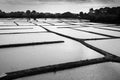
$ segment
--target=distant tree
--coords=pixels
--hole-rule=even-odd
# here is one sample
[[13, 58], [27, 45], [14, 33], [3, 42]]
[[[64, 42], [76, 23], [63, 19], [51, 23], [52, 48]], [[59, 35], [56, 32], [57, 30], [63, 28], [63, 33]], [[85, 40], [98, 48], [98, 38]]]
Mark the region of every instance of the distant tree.
[[1, 10], [0, 11], [0, 18], [5, 18], [6, 17], [6, 13]]
[[89, 9], [89, 14], [93, 14], [94, 13], [94, 9], [92, 8]]
[[79, 13], [79, 14], [81, 18], [84, 17], [84, 13], [82, 12]]
[[97, 15], [101, 14], [101, 11], [97, 9], [95, 11], [96, 16]]
[[31, 17], [31, 12], [32, 11], [28, 10], [27, 9], [26, 14], [27, 21], [29, 21]]
[[66, 12], [62, 14], [62, 17], [65, 18], [75, 18], [76, 17], [75, 14], [74, 14], [70, 12]]

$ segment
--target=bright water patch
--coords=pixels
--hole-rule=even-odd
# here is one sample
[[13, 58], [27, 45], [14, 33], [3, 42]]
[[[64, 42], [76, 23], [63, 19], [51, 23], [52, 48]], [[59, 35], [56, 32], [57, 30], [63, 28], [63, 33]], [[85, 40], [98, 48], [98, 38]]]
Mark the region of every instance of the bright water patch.
[[13, 22], [2, 21], [1, 23], [0, 21], [0, 27], [3, 26], [15, 26], [17, 25]]
[[[32, 28], [26, 29], [20, 29], [16, 30], [18, 29], [15, 29], [11, 30], [13, 29], [5, 30], [0, 30], [0, 34], [3, 34], [1, 35], [8, 33], [6, 34], [13, 33], [25, 33], [29, 32], [27, 33], [32, 32], [36, 32], [40, 31], [38, 32], [46, 31], [46, 30], [42, 28], [37, 26], [38, 27], [34, 26], [32, 30]], [[17, 28], [17, 27], [16, 26], [16, 28]]]
[[[4, 27], [6, 27], [6, 29], [11, 27], [11, 29], [14, 28], [13, 26], [10, 26], [13, 21], [18, 22], [16, 23], [20, 24], [19, 26], [15, 26], [15, 28], [34, 28], [32, 29], [14, 30], [0, 30], [1, 35], [0, 36], [0, 45], [14, 44], [25, 43], [39, 42], [58, 41], [64, 41], [64, 43], [48, 44], [41, 45], [27, 46], [22, 47], [6, 48], [1, 48], [0, 51], [0, 74], [13, 71], [26, 69], [38, 67], [63, 63], [76, 61], [90, 59], [99, 58], [104, 56], [99, 53], [95, 52], [95, 51], [88, 48], [78, 42], [59, 36], [52, 33], [41, 33], [47, 31], [45, 30], [39, 26], [35, 26], [33, 23], [40, 23], [40, 24], [44, 22], [53, 24], [57, 24], [57, 26], [51, 26], [44, 24], [42, 26], [52, 31], [66, 35], [76, 38], [86, 39], [101, 38], [107, 38], [107, 37], [91, 33], [80, 31], [75, 30], [66, 28], [60, 29], [57, 27], [67, 27], [69, 26], [63, 25], [61, 26], [61, 23], [71, 23], [76, 24], [75, 27], [80, 24], [79, 28], [74, 28], [76, 29], [82, 29], [86, 31], [89, 31], [99, 33], [112, 35], [117, 36], [119, 36], [119, 32], [112, 31], [99, 29], [93, 28], [88, 28], [91, 27], [103, 27], [112, 26], [108, 24], [94, 23], [93, 23], [86, 21], [81, 21], [77, 19], [38, 19], [38, 22], [31, 20], [33, 22], [31, 23], [27, 22], [27, 19], [10, 19], [6, 20], [6, 18], [4, 21], [0, 20], [2, 22], [6, 22], [0, 24], [8, 24], [7, 26], [1, 26], [2, 28], [1, 29]], [[51, 73], [39, 75], [23, 78], [19, 79], [26, 80], [76, 80], [119, 80], [120, 72], [119, 64], [117, 63], [101, 63], [103, 64], [98, 64], [81, 67], [78, 68], [61, 71], [55, 73]], [[120, 56], [119, 53], [120, 53], [119, 48], [120, 48], [119, 44], [120, 40], [118, 39], [112, 40], [114, 39], [111, 39], [107, 40], [103, 40], [97, 41], [99, 40], [93, 41], [86, 41], [87, 43], [96, 47], [102, 49], [118, 56]], [[4, 35], [1, 33], [17, 33], [24, 33], [26, 34], [20, 34]], [[29, 32], [42, 32], [40, 33], [34, 33], [28, 34], [26, 33], [31, 33]], [[85, 25], [89, 26], [86, 28], [80, 28], [87, 26]], [[69, 27], [72, 27], [73, 29], [73, 24], [72, 26], [70, 25]]]
[[60, 19], [63, 21], [68, 22], [72, 22], [72, 23], [76, 22], [80, 22], [80, 20], [78, 19]]
[[64, 26], [69, 25], [69, 24], [63, 22], [61, 23], [55, 22], [57, 23], [50, 23], [56, 26], [63, 26], [66, 25]]
[[119, 30], [120, 32], [120, 28], [110, 27], [102, 27], [100, 28], [106, 29], [117, 30]]
[[34, 26], [34, 24], [33, 23], [25, 22], [17, 21], [16, 23], [21, 26]]
[[60, 30], [57, 29], [53, 31], [69, 36], [76, 38], [86, 39], [95, 38], [107, 38], [107, 37], [94, 34], [80, 31], [69, 29], [58, 29]]
[[0, 29], [8, 29], [21, 28], [34, 28], [34, 26], [3, 26], [1, 27], [0, 25]]
[[[66, 42], [62, 43], [54, 44], [44, 45], [30, 46], [24, 47], [10, 48], [0, 49], [0, 74], [7, 72], [9, 72], [19, 70], [27, 69], [37, 67], [49, 65], [64, 63], [73, 61], [77, 61], [81, 60], [97, 58], [102, 57], [104, 56], [86, 47], [79, 43], [62, 37], [56, 36], [55, 35], [54, 38], [57, 38], [54, 40], [63, 40]], [[45, 41], [50, 40], [48, 39], [52, 38], [53, 36], [49, 35], [47, 35]], [[34, 35], [31, 36], [33, 36], [32, 41], [34, 41]], [[25, 39], [23, 40], [27, 39], [28, 41], [28, 39], [24, 37]], [[41, 38], [42, 40], [42, 37]]]
[[112, 39], [108, 40], [102, 40], [92, 41], [88, 41], [86, 42], [96, 47], [106, 51], [112, 54], [116, 55], [120, 57], [120, 39]]
[[108, 35], [120, 37], [120, 32], [112, 31], [100, 29], [98, 29], [91, 27], [87, 27], [85, 28], [77, 28], [79, 31], [79, 29], [82, 30], [94, 32], [98, 33], [107, 34]]
[[89, 22], [85, 22], [86, 24], [82, 26], [94, 27], [112, 27], [116, 25], [114, 24], [107, 24], [99, 23]]
[[0, 35], [0, 45], [11, 44], [25, 43], [39, 42], [50, 41], [62, 40], [59, 38], [55, 38], [59, 36], [56, 35], [51, 33], [34, 33], [32, 34], [20, 34], [6, 35]]
[[42, 22], [35, 22], [35, 24], [43, 26], [50, 26], [50, 24]]
[[73, 69], [66, 70], [62, 71], [59, 71], [55, 73], [50, 73], [38, 75], [34, 76], [28, 77], [17, 79], [15, 80], [119, 80], [120, 72], [120, 64], [116, 63], [100, 63], [102, 64], [98, 64], [87, 66], [81, 67]]

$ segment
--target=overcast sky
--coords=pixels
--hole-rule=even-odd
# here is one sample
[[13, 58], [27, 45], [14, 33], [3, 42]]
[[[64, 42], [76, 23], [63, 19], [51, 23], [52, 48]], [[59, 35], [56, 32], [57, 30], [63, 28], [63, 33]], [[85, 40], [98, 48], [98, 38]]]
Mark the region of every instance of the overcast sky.
[[56, 13], [60, 12], [61, 13], [69, 11], [75, 13], [77, 13], [81, 11], [86, 12], [88, 12], [89, 8], [93, 8], [95, 9], [97, 8], [109, 6], [110, 7], [115, 6], [119, 6], [120, 4], [120, 0], [0, 0], [0, 8], [1, 10], [9, 12], [10, 11], [22, 11], [31, 10], [35, 10], [39, 12], [49, 12]]

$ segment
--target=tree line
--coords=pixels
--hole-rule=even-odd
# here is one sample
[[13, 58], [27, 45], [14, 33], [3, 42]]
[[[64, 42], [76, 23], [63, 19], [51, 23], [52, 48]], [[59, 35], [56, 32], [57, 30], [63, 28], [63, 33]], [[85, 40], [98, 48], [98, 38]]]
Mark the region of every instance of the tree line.
[[1, 10], [0, 11], [0, 18], [76, 18], [83, 19], [87, 19], [91, 21], [97, 22], [112, 23], [120, 23], [120, 7], [110, 7], [112, 8], [108, 7], [104, 7], [106, 8], [95, 9], [91, 8], [88, 13], [81, 12], [77, 14], [69, 12], [59, 13], [54, 13], [56, 14], [50, 13], [46, 13], [38, 12], [34, 10], [30, 11], [31, 10], [26, 10], [24, 13], [24, 11], [8, 12], [8, 13]]
[[89, 19], [91, 21], [96, 22], [109, 23], [120, 23], [120, 7], [115, 7], [109, 8], [111, 7], [104, 7], [106, 8], [95, 9], [95, 10], [92, 8], [90, 9], [88, 13], [86, 13], [80, 12], [80, 15], [82, 19]]
[[52, 14], [54, 13], [46, 13], [38, 12], [34, 10], [33, 11], [27, 10], [25, 12], [23, 11], [11, 12], [7, 13], [1, 10], [0, 11], [0, 18], [28, 18], [28, 17], [32, 18], [36, 17], [34, 18], [77, 18], [78, 16], [78, 14], [71, 13], [71, 12], [58, 13]]

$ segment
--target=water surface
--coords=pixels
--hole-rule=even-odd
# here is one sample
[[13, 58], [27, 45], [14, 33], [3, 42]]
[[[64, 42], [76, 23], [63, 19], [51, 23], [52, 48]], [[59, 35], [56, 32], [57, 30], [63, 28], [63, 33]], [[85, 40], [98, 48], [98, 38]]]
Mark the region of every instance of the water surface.
[[93, 65], [81, 67], [73, 69], [66, 70], [62, 71], [59, 71], [55, 73], [50, 73], [38, 75], [34, 76], [28, 77], [17, 79], [15, 80], [119, 80], [120, 72], [120, 64], [116, 63], [103, 63], [99, 64]]
[[96, 47], [106, 51], [115, 55], [119, 56], [120, 58], [120, 39], [110, 39], [108, 40], [104, 40], [92, 41], [88, 41], [86, 42]]
[[[97, 58], [102, 57], [104, 56], [100, 54], [88, 48], [87, 48], [81, 44], [77, 42], [61, 37], [58, 36], [58, 38], [56, 35], [55, 39], [56, 37], [55, 41], [57, 39], [61, 39], [65, 41], [64, 43], [54, 44], [44, 45], [32, 46], [22, 47], [10, 48], [0, 49], [0, 74], [7, 72], [9, 72], [19, 70], [31, 68], [43, 66], [57, 64], [68, 62], [81, 60]], [[47, 37], [45, 38], [49, 39], [52, 36], [48, 35], [49, 37], [49, 38]], [[34, 38], [33, 42], [35, 40]]]
[[109, 35], [114, 36], [120, 37], [120, 32], [113, 31], [100, 29], [89, 27], [85, 27], [87, 28], [77, 28], [79, 31], [79, 29], [82, 30], [94, 32], [105, 34]]

